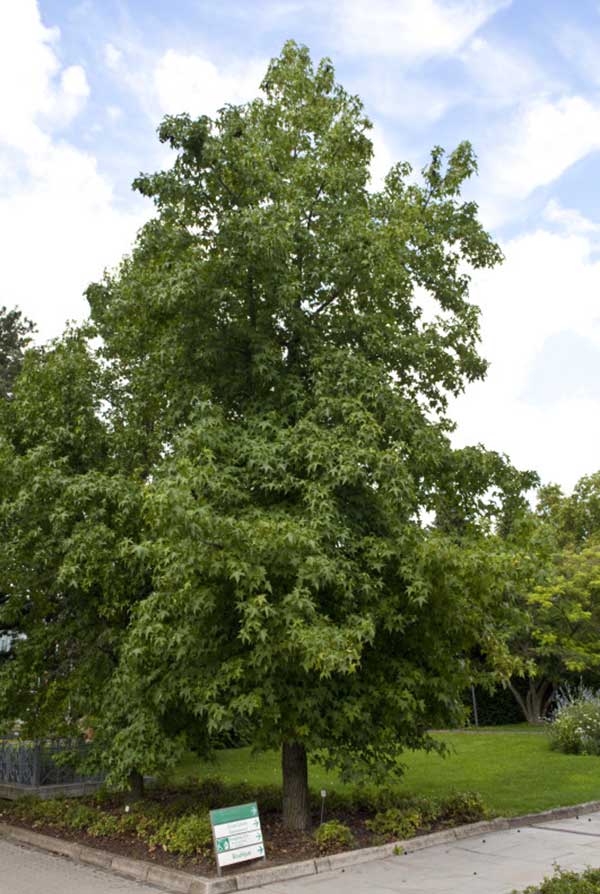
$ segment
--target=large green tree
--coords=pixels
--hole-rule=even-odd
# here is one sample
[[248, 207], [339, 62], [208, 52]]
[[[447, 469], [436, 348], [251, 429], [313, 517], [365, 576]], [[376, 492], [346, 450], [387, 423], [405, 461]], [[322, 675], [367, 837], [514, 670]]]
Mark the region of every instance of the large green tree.
[[[124, 432], [136, 431], [130, 450], [151, 471], [144, 492], [147, 537], [139, 551], [153, 571], [153, 592], [136, 607], [109, 697], [126, 721], [106, 748], [116, 778], [126, 762], [158, 761], [157, 734], [162, 731], [164, 763], [187, 745], [201, 747], [223, 733], [240, 735], [259, 748], [282, 748], [285, 823], [296, 829], [309, 825], [307, 757], [377, 774], [396, 769], [404, 748], [434, 747], [425, 730], [460, 716], [462, 691], [486, 661], [499, 667], [508, 660], [498, 623], [510, 609], [518, 563], [502, 539], [485, 530], [490, 474], [484, 450], [458, 456], [451, 448], [448, 400], [486, 372], [478, 350], [478, 309], [469, 299], [469, 269], [496, 265], [502, 254], [478, 222], [476, 205], [461, 198], [461, 184], [477, 170], [472, 148], [464, 142], [447, 159], [438, 147], [419, 179], [405, 163], [392, 167], [380, 192], [369, 189], [370, 125], [359, 100], [337, 84], [328, 59], [313, 68], [307, 49], [289, 42], [267, 70], [260, 98], [242, 106], [226, 106], [215, 118], [167, 117], [158, 134], [176, 152], [172, 168], [137, 179], [135, 188], [155, 200], [158, 215], [141, 230], [130, 258], [87, 293], [106, 360], [124, 385], [119, 419]], [[442, 528], [426, 529], [427, 514], [455, 512], [470, 520], [460, 540]], [[453, 494], [461, 487], [462, 505], [453, 511]], [[436, 309], [425, 313], [421, 294]], [[476, 484], [465, 481], [469, 464]]]

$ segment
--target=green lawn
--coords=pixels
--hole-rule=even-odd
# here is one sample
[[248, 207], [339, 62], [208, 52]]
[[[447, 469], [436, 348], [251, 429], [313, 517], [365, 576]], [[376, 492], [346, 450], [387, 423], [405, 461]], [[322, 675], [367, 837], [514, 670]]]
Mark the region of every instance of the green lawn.
[[[445, 759], [435, 754], [409, 753], [405, 756], [406, 772], [402, 781], [393, 786], [402, 792], [421, 795], [440, 796], [458, 790], [473, 790], [479, 792], [495, 813], [502, 815], [513, 815], [592, 800], [600, 799], [600, 757], [565, 755], [550, 750], [546, 736], [534, 728], [518, 726], [500, 732], [482, 731], [475, 733], [445, 732], [435, 736], [446, 740], [452, 751]], [[281, 779], [278, 756], [274, 753], [253, 754], [246, 748], [220, 751], [214, 763], [203, 763], [190, 756], [178, 769], [173, 778], [179, 781], [189, 776], [218, 775], [225, 780], [280, 784]], [[312, 766], [310, 773], [310, 783], [313, 788], [346, 789], [333, 774]]]

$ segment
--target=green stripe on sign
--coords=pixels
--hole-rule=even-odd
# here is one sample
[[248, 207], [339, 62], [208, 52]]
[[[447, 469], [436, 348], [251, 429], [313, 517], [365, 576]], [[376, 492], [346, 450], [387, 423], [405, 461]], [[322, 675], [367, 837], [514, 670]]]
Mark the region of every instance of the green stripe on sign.
[[213, 810], [210, 811], [210, 818], [213, 826], [237, 821], [254, 818], [258, 816], [258, 810], [256, 802], [245, 804], [232, 807]]

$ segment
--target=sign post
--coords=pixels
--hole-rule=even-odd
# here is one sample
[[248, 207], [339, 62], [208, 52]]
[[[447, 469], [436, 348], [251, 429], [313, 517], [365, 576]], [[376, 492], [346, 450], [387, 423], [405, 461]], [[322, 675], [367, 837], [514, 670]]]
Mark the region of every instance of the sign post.
[[266, 859], [265, 849], [257, 804], [253, 802], [228, 808], [210, 810], [210, 816], [218, 874], [221, 875], [222, 867], [257, 859]]

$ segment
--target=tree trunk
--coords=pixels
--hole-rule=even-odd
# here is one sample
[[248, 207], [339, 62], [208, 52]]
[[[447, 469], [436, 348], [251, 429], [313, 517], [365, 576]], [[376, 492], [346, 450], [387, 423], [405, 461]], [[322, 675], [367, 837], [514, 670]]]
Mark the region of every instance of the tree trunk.
[[310, 802], [308, 782], [307, 754], [304, 746], [300, 743], [293, 741], [287, 741], [282, 744], [283, 805], [283, 824], [285, 828], [296, 831], [308, 831], [311, 825]]
[[520, 707], [526, 720], [531, 723], [541, 723], [550, 703], [553, 693], [553, 684], [547, 680], [542, 680], [536, 685], [536, 681], [530, 678], [527, 692], [525, 696], [521, 695], [513, 684], [509, 682], [509, 687]]
[[144, 777], [138, 770], [132, 770], [129, 775], [128, 782], [132, 800], [141, 800], [144, 796]]

